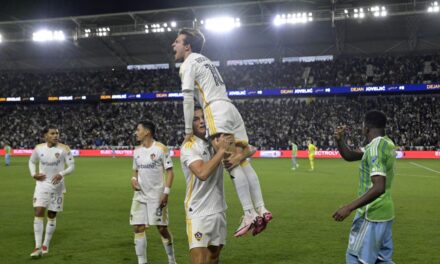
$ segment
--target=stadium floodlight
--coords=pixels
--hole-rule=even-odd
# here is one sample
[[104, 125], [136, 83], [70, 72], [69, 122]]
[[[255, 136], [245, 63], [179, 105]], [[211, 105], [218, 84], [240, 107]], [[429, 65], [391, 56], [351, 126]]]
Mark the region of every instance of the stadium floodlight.
[[355, 8], [354, 11], [354, 13], [353, 17], [357, 19], [361, 19], [365, 18], [365, 16], [364, 9], [362, 8], [358, 8], [360, 9]]
[[204, 24], [206, 30], [222, 33], [227, 32], [233, 31], [232, 30], [241, 26], [240, 18], [236, 18], [227, 16], [221, 16], [223, 17], [219, 17], [209, 18], [204, 21], [202, 19], [201, 23]]
[[148, 24], [145, 25], [145, 32], [146, 34], [153, 33], [158, 33], [171, 32], [177, 25], [178, 24], [174, 21], [167, 23], [166, 22], [162, 23], [158, 23]]
[[276, 15], [273, 21], [274, 26], [279, 26], [287, 24], [303, 24], [314, 21], [313, 20], [313, 15], [311, 12], [307, 13], [305, 12], [301, 12], [303, 13], [298, 13], [280, 14]]
[[96, 31], [96, 35], [100, 37], [107, 36], [110, 34], [110, 28], [108, 27], [99, 27], [101, 28], [97, 28]]
[[374, 17], [383, 17], [387, 16], [387, 10], [385, 6], [381, 6], [381, 7], [378, 6], [374, 6], [370, 8], [370, 10], [373, 14]]
[[2, 34], [0, 34], [0, 43], [2, 43], [3, 39], [2, 38]]
[[39, 42], [54, 41], [64, 41], [65, 39], [65, 35], [63, 31], [58, 30], [52, 31], [44, 29], [42, 30], [40, 30], [33, 33], [33, 41]]
[[440, 7], [437, 1], [433, 2], [432, 2], [428, 8], [427, 11], [429, 13], [439, 13], [440, 11]]

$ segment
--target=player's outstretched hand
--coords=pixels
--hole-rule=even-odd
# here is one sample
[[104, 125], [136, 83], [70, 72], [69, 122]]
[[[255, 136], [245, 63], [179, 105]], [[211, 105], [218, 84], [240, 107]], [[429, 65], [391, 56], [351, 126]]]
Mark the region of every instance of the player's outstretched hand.
[[335, 213], [334, 213], [332, 217], [333, 217], [335, 221], [342, 221], [351, 214], [351, 210], [348, 205], [340, 207]]
[[346, 127], [344, 124], [343, 126], [339, 126], [335, 129], [334, 136], [335, 140], [338, 141], [342, 140], [344, 138], [345, 134]]
[[38, 181], [44, 181], [46, 179], [46, 175], [41, 173], [39, 173], [35, 175], [34, 174], [33, 178]]
[[137, 177], [132, 177], [131, 182], [132, 189], [135, 191], [140, 191], [140, 187], [138, 182], [136, 178]]
[[59, 183], [60, 183], [60, 182], [63, 178], [63, 176], [59, 174], [58, 174], [54, 176], [52, 180], [52, 184], [55, 185]]

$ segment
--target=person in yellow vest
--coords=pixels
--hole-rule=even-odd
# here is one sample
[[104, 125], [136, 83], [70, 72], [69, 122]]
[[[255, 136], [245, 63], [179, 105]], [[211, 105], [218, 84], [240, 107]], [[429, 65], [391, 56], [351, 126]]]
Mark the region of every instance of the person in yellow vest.
[[317, 148], [313, 143], [313, 141], [311, 138], [308, 143], [308, 156], [310, 164], [310, 171], [313, 171], [314, 169], [314, 164], [315, 152]]

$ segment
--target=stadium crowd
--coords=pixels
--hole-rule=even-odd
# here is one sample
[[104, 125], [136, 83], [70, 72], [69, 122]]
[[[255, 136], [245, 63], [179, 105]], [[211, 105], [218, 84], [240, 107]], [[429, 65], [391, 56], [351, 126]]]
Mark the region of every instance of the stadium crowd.
[[[429, 55], [409, 55], [399, 56], [385, 55], [373, 57], [339, 57], [331, 61], [292, 62], [265, 64], [225, 66], [220, 66], [219, 70], [223, 77], [228, 89], [257, 89], [319, 87], [330, 86], [349, 86], [383, 84], [394, 84], [435, 83], [440, 81], [440, 54], [431, 54]], [[172, 67], [168, 69], [144, 70], [111, 69], [106, 71], [34, 72], [0, 72], [0, 97], [17, 96], [27, 97], [32, 96], [89, 95], [93, 94], [98, 95], [106, 94], [180, 91], [180, 81], [178, 75], [178, 69]]]
[[[289, 141], [295, 141], [301, 149], [306, 149], [308, 139], [312, 139], [320, 150], [334, 150], [333, 132], [335, 127], [343, 124], [347, 125], [349, 139], [356, 148], [364, 145], [361, 131], [363, 114], [370, 109], [379, 109], [385, 112], [389, 118], [388, 123], [389, 135], [400, 148], [408, 150], [432, 150], [440, 147], [440, 94], [425, 95], [371, 96], [343, 97], [238, 99], [233, 101], [242, 114], [249, 134], [250, 143], [262, 150], [273, 149], [289, 149]], [[84, 148], [94, 149], [115, 147], [121, 149], [130, 149], [135, 145], [134, 128], [139, 120], [149, 119], [156, 123], [158, 128], [157, 138], [170, 147], [178, 148], [183, 138], [183, 117], [181, 101], [157, 101], [149, 102], [82, 104], [56, 104], [12, 105], [2, 106], [2, 114], [0, 120], [1, 141], [9, 141], [13, 148], [32, 148], [41, 141], [41, 132], [44, 126], [51, 124], [57, 125], [61, 133], [61, 140], [75, 149]]]

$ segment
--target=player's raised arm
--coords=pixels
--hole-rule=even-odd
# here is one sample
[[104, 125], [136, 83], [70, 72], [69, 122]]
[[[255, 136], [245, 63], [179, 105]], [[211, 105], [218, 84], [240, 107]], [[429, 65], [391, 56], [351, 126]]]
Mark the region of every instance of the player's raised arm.
[[357, 161], [362, 159], [363, 153], [362, 151], [352, 150], [348, 147], [344, 140], [345, 136], [345, 131], [346, 127], [344, 126], [338, 126], [335, 131], [334, 136], [337, 147], [339, 152], [345, 161]]

